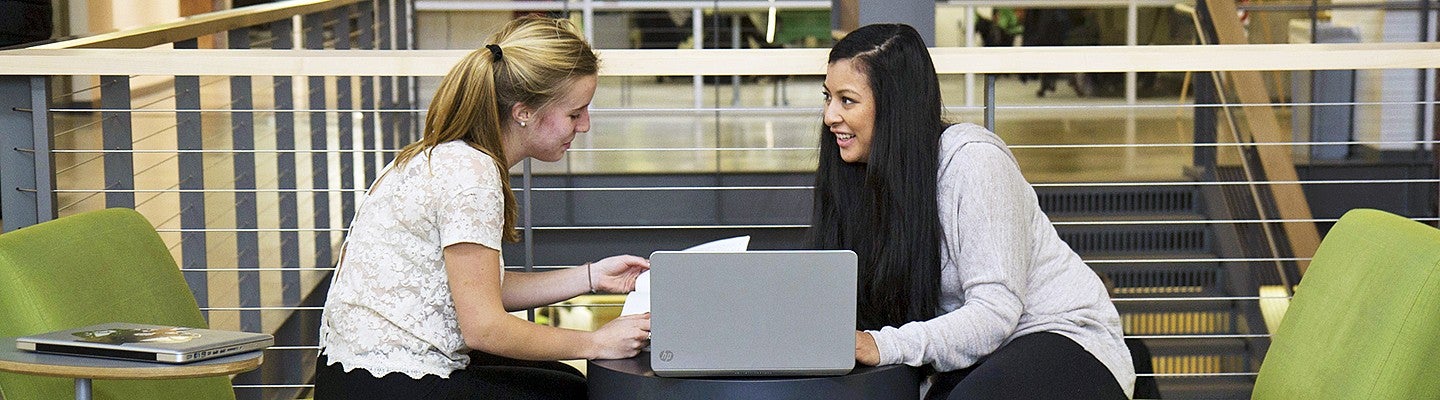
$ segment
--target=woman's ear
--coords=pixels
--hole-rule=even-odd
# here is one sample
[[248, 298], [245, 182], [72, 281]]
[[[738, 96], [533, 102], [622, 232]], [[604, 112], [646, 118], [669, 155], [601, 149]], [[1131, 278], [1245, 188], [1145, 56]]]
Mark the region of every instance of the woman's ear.
[[516, 103], [511, 107], [510, 112], [511, 119], [523, 126], [535, 121], [531, 121], [536, 114], [534, 109], [522, 103]]

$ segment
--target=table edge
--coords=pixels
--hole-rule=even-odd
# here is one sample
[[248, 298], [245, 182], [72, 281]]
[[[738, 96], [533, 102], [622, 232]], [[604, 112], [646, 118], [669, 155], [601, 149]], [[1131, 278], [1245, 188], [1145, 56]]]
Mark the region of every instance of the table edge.
[[176, 365], [158, 364], [154, 366], [134, 367], [104, 367], [70, 366], [28, 363], [4, 360], [0, 360], [0, 371], [32, 375], [71, 378], [148, 380], [208, 377], [234, 374], [259, 368], [263, 360], [263, 355], [221, 364], [187, 365]]

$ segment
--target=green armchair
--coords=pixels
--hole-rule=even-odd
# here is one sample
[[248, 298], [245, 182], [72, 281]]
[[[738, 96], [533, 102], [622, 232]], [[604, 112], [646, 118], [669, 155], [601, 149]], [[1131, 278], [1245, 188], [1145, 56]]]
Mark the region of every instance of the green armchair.
[[1252, 398], [1256, 399], [1440, 399], [1440, 364], [1435, 357], [1440, 353], [1440, 230], [1402, 217], [1376, 210], [1358, 209], [1347, 212], [1324, 238], [1277, 331], [1259, 372]]
[[[207, 328], [196, 301], [170, 252], [151, 224], [135, 210], [116, 208], [77, 214], [0, 235], [0, 337], [19, 336], [114, 321]], [[141, 380], [96, 380], [93, 385], [94, 399], [235, 399], [228, 377], [217, 377], [155, 381]], [[74, 383], [71, 379], [0, 373], [0, 397], [11, 399], [49, 399], [74, 398]]]

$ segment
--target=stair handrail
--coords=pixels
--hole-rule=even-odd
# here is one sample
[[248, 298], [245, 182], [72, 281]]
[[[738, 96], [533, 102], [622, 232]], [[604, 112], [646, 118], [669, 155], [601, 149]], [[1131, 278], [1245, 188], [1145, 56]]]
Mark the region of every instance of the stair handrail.
[[272, 3], [254, 5], [185, 17], [174, 21], [105, 33], [30, 47], [30, 49], [127, 48], [131, 49], [151, 47], [271, 22], [355, 4], [365, 0], [285, 0]]
[[[1256, 136], [1275, 135], [1274, 129], [1256, 129], [1254, 124], [1266, 122], [1258, 120], [1269, 118], [1269, 123], [1275, 123], [1273, 112], [1268, 105], [1245, 105], [1255, 99], [1248, 92], [1238, 94], [1242, 104], [1238, 106], [1247, 110], [1247, 121], [1251, 126], [1251, 134], [1247, 137], [1237, 122], [1234, 107], [1226, 100], [1233, 93], [1226, 88], [1240, 84], [1237, 79], [1252, 83], [1259, 79], [1258, 72], [1244, 71], [1223, 74], [1219, 71], [1210, 71], [1217, 100], [1235, 143], [1254, 143], [1258, 141], [1275, 141], [1274, 137], [1258, 140]], [[1277, 204], [1290, 249], [1298, 258], [1300, 254], [1313, 255], [1319, 241], [1311, 210], [1299, 184], [1273, 184], [1270, 188], [1271, 197]], [[1177, 11], [1190, 17], [1194, 24], [1196, 39], [1200, 45], [1242, 45], [1249, 42], [1244, 37], [1234, 1], [1213, 1], [1200, 0], [1207, 12], [1202, 16], [1195, 6], [1183, 4], [1174, 6]], [[1259, 220], [1264, 221], [1272, 220], [1257, 182], [1257, 172], [1250, 162], [1259, 162], [1267, 179], [1297, 181], [1293, 158], [1284, 150], [1265, 149], [1260, 146], [1236, 147], [1241, 159], [1240, 165], [1247, 183], [1246, 187]], [[1260, 223], [1260, 227], [1277, 274], [1287, 295], [1292, 295], [1292, 284], [1282, 262], [1277, 235], [1271, 223]], [[1302, 277], [1309, 261], [1295, 261]], [[1262, 116], [1251, 116], [1248, 111], [1264, 111]], [[1202, 25], [1202, 20], [1210, 20], [1211, 30]]]

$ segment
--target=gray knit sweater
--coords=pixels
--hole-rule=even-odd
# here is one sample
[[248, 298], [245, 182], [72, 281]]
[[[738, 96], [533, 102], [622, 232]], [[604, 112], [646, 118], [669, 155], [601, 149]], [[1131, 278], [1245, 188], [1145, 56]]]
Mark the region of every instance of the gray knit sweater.
[[1035, 332], [1053, 332], [1072, 339], [1109, 368], [1128, 397], [1133, 395], [1135, 375], [1129, 351], [1123, 341], [1121, 321], [1100, 279], [1058, 235], [1047, 216], [1040, 210], [1035, 192], [1022, 176], [1013, 155], [999, 137], [975, 124], [951, 125], [942, 135], [937, 190], [939, 215], [944, 237], [941, 252], [941, 316], [869, 332], [877, 343], [881, 364], [933, 365], [939, 372], [967, 368], [1013, 339]]

